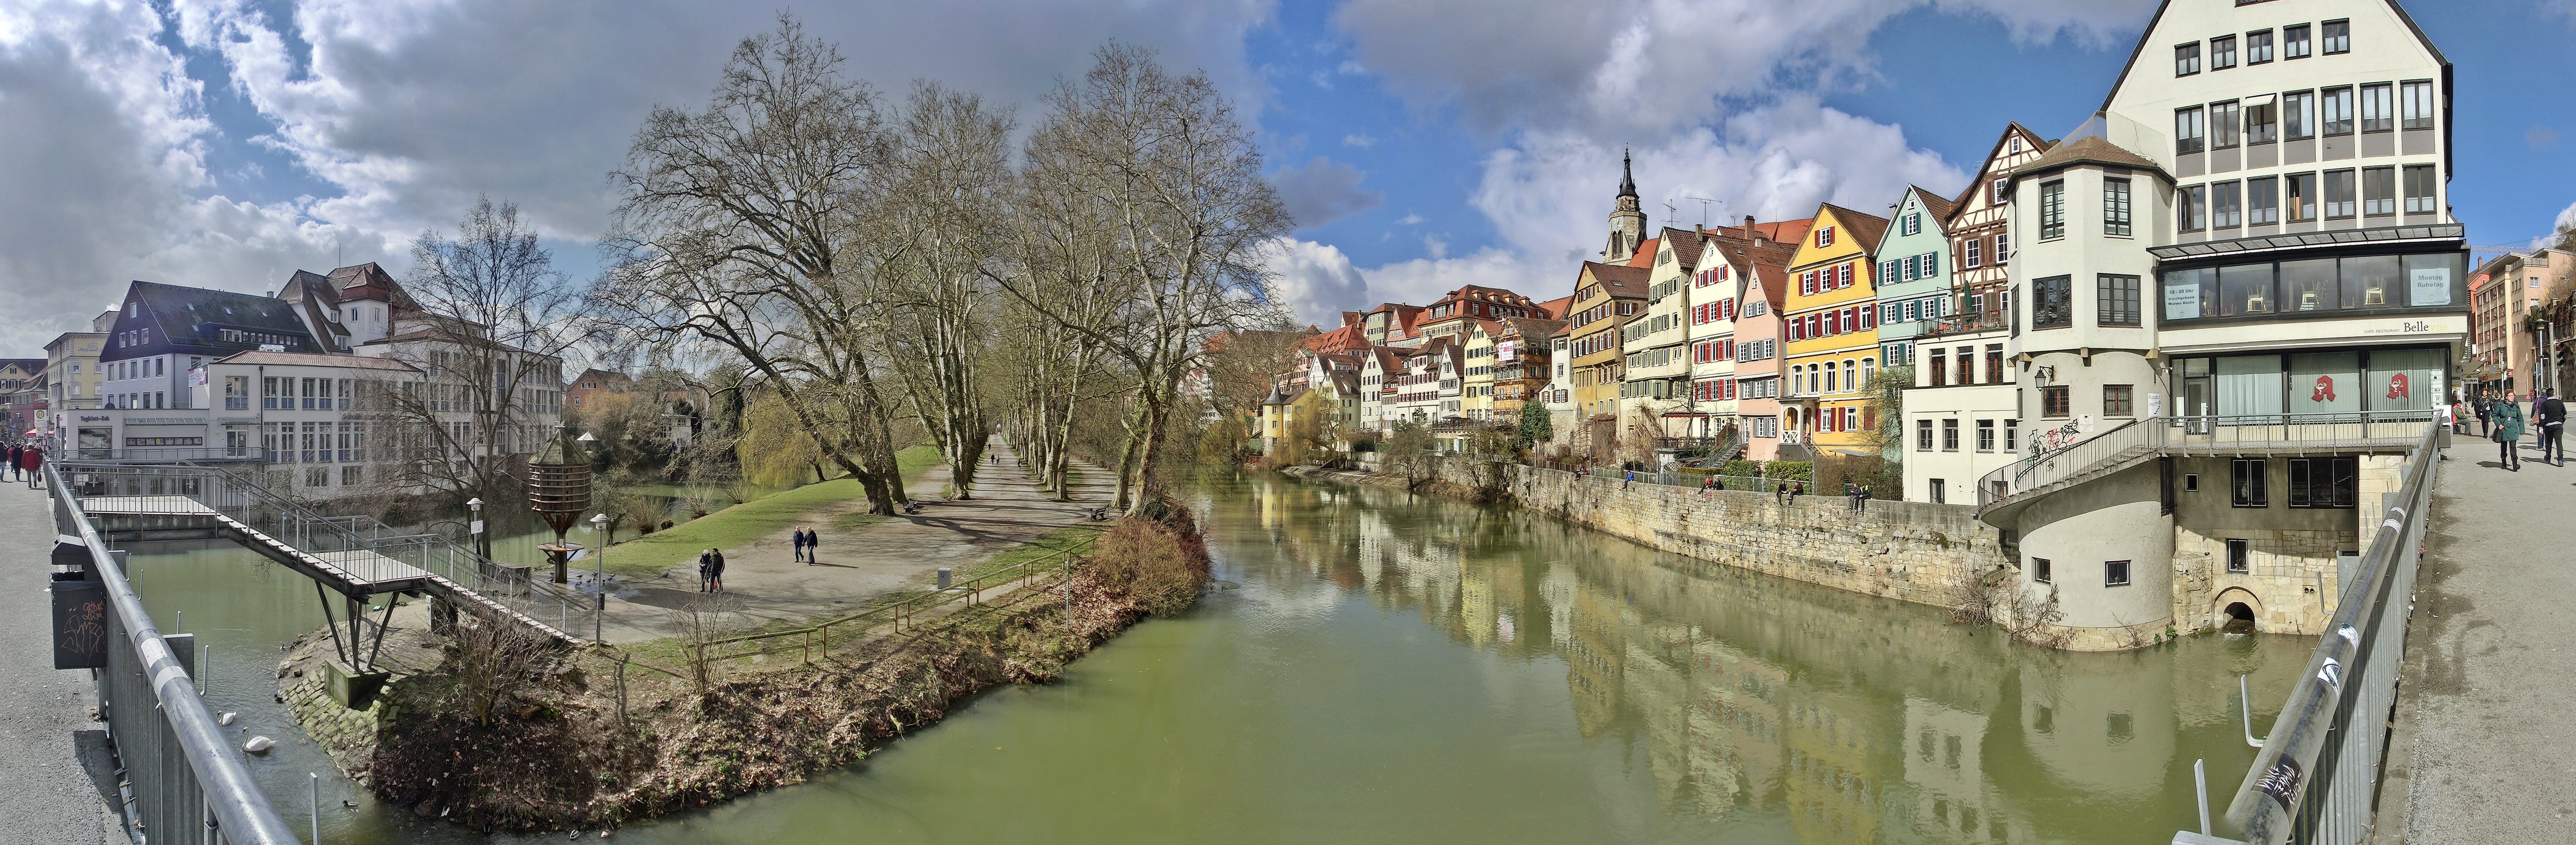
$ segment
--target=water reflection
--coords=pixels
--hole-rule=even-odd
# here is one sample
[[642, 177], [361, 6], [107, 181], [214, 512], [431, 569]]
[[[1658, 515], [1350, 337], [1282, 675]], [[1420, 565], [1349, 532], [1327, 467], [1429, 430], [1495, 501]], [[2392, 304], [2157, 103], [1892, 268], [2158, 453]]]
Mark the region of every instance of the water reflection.
[[[2312, 639], [2203, 637], [2146, 652], [2106, 655], [2051, 652], [2010, 642], [1991, 631], [1955, 626], [1938, 610], [1784, 581], [1650, 550], [1509, 509], [1471, 506], [1376, 489], [1259, 478], [1244, 482], [1278, 565], [1299, 567], [1385, 608], [1412, 612], [1459, 644], [1527, 660], [1562, 662], [1572, 724], [1585, 739], [1638, 749], [1660, 810], [1675, 827], [1778, 830], [1777, 842], [1932, 841], [1944, 842], [2163, 841], [2192, 820], [2190, 761], [2203, 756], [2221, 790], [2252, 760], [2237, 734], [2233, 676], [2254, 674], [2256, 688], [2282, 688], [2304, 659]], [[1224, 514], [1225, 500], [1210, 496], [1202, 504]]]

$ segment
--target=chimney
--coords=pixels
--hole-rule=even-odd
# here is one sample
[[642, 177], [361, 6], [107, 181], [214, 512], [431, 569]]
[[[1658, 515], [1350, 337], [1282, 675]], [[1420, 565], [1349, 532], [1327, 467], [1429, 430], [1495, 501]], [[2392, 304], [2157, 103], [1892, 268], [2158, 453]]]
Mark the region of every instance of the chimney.
[[1755, 215], [1747, 214], [1744, 218], [1745, 237], [1750, 238], [1756, 246], [1767, 246], [1767, 240], [1755, 230], [1756, 220]]

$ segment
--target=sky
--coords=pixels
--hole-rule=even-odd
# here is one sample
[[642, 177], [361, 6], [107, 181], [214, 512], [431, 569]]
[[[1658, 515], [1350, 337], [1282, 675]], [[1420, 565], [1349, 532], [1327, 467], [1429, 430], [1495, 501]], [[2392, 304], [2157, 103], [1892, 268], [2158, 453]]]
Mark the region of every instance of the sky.
[[[1152, 48], [1168, 66], [1206, 73], [1255, 125], [1269, 176], [1299, 224], [1271, 253], [1279, 297], [1311, 323], [1387, 301], [1424, 303], [1464, 283], [1507, 287], [1544, 300], [1566, 293], [1579, 262], [1601, 248], [1623, 149], [1631, 153], [1650, 224], [1806, 217], [1821, 200], [1875, 212], [1912, 184], [1955, 194], [2010, 120], [2055, 138], [2094, 111], [2155, 6], [2149, 0], [1341, 0], [954, 0], [793, 7], [809, 32], [840, 43], [847, 73], [892, 98], [927, 78], [1017, 106], [1022, 127], [1036, 120], [1038, 96], [1111, 38]], [[637, 0], [173, 0], [152, 3], [0, 0], [0, 357], [35, 357], [58, 332], [80, 330], [133, 280], [271, 293], [292, 273], [376, 260], [400, 275], [419, 232], [451, 229], [479, 193], [520, 205], [573, 279], [591, 276], [616, 197], [608, 179], [652, 106], [701, 107], [733, 45], [772, 27], [785, 5]], [[2520, 246], [2576, 218], [2576, 111], [2563, 106], [2569, 59], [2550, 46], [2576, 35], [2576, 0], [2416, 0], [2416, 18], [2457, 67], [2454, 208], [2474, 245]]]

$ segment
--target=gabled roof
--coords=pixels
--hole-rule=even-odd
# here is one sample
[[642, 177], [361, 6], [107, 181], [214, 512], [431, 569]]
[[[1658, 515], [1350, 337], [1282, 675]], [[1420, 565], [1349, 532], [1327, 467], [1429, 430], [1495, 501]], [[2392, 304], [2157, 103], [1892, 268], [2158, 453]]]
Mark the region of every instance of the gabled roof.
[[1342, 352], [1366, 346], [1367, 342], [1361, 325], [1345, 325], [1340, 327], [1313, 335], [1298, 343], [1297, 348], [1321, 353]]
[[1946, 221], [1955, 210], [1956, 204], [1948, 198], [1917, 185], [1908, 187], [1922, 202], [1926, 211], [1930, 213], [1936, 221]]
[[2009, 140], [2016, 135], [2026, 138], [2039, 152], [2044, 153], [2056, 147], [2059, 141], [2046, 139], [2016, 121], [2008, 121], [2006, 129], [1998, 135], [1988, 154], [1980, 163], [1980, 168], [1967, 186], [1957, 195], [1951, 198], [1951, 212], [1942, 221], [1945, 229], [1949, 228], [1953, 218], [1969, 208], [1971, 198], [1988, 184], [1987, 169], [2003, 156]]
[[1583, 271], [1589, 273], [1602, 284], [1605, 292], [1613, 298], [1641, 299], [1645, 297], [1649, 279], [1648, 267], [1587, 261], [1582, 264]]
[[1502, 321], [1507, 325], [1502, 334], [1544, 338], [1551, 336], [1567, 327], [1568, 321], [1556, 319], [1513, 318]]
[[1724, 226], [1716, 227], [1706, 230], [1714, 233], [1749, 240], [1758, 234], [1767, 241], [1774, 243], [1787, 243], [1793, 245], [1800, 241], [1812, 227], [1814, 218], [1767, 222], [1753, 222], [1748, 216], [1749, 226]]
[[130, 296], [141, 300], [145, 314], [139, 315], [173, 346], [211, 351], [236, 351], [257, 348], [257, 343], [221, 340], [221, 329], [247, 330], [294, 339], [309, 351], [322, 348], [298, 318], [291, 303], [274, 298], [209, 289], [135, 281]]
[[1771, 263], [1760, 263], [1755, 265], [1756, 279], [1759, 283], [1763, 300], [1771, 305], [1775, 320], [1777, 309], [1785, 303], [1786, 290], [1789, 276], [1785, 266]]
[[1651, 267], [1658, 248], [1659, 239], [1649, 238], [1640, 243], [1635, 253], [1628, 257], [1625, 266], [1642, 268]]
[[[2162, 0], [2142, 31], [2136, 46], [2105, 96], [2099, 112], [2108, 112], [2122, 85], [2136, 66], [2136, 62], [2155, 35], [2158, 25], [2174, 0]], [[2397, 0], [2382, 0], [2415, 37], [2436, 62], [2446, 67], [2451, 64]], [[2444, 120], [2446, 128], [2450, 121]]]
[[1836, 220], [1850, 237], [1854, 239], [1864, 252], [1874, 253], [1889, 224], [1888, 219], [1825, 203], [1820, 207], [1833, 210]]
[[1573, 299], [1572, 295], [1562, 297], [1537, 304], [1537, 308], [1541, 310], [1549, 320], [1562, 320], [1570, 309]]

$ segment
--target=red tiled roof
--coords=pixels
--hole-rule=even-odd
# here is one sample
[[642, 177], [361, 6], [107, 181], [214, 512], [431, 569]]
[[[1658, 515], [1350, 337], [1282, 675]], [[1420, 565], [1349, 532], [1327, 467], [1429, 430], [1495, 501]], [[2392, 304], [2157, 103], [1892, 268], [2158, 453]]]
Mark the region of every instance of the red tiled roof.
[[1570, 309], [1574, 297], [1570, 295], [1538, 304], [1538, 308], [1542, 310], [1548, 319], [1562, 320]]
[[1635, 253], [1628, 258], [1625, 266], [1642, 268], [1651, 267], [1658, 247], [1659, 239], [1649, 238], [1642, 242]]
[[1821, 207], [1834, 210], [1836, 219], [1845, 231], [1861, 248], [1863, 252], [1875, 252], [1889, 224], [1888, 219], [1836, 206], [1828, 203]]

